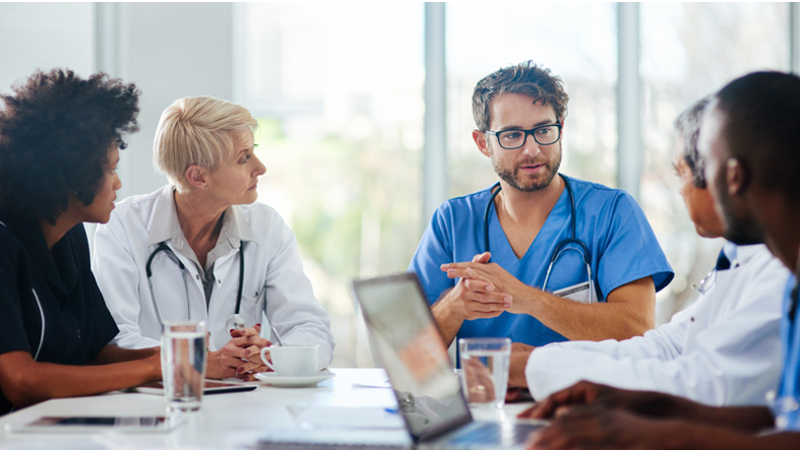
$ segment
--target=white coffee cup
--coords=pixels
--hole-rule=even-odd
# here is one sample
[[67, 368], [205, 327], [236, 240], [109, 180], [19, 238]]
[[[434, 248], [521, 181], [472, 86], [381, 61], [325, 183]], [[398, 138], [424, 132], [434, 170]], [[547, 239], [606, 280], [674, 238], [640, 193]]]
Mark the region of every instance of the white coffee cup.
[[[319, 345], [315, 344], [285, 344], [281, 346], [273, 345], [262, 349], [260, 355], [263, 362], [280, 376], [310, 376], [316, 374], [316, 367], [318, 359]], [[271, 363], [265, 356], [265, 351], [269, 351], [271, 356]]]

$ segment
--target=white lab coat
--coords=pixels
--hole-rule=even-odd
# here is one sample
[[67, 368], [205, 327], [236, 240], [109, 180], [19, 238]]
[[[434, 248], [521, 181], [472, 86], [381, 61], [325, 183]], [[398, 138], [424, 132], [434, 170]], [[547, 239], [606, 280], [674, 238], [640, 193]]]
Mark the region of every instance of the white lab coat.
[[[310, 282], [304, 274], [295, 235], [275, 210], [264, 204], [254, 203], [250, 205], [234, 205], [229, 210], [252, 229], [256, 242], [244, 242], [245, 272], [240, 312], [248, 328], [260, 323], [264, 311], [270, 324], [276, 328], [285, 343], [320, 344], [318, 370], [326, 367], [332, 360], [334, 343], [330, 328], [329, 315], [314, 297]], [[173, 202], [171, 185], [150, 194], [130, 197], [118, 203], [107, 224], [97, 226], [92, 267], [101, 290], [120, 331], [112, 342], [124, 348], [142, 348], [160, 345], [161, 328], [148, 285], [145, 269], [147, 259], [157, 246], [150, 235], [156, 223], [163, 229], [172, 207], [162, 202]], [[170, 239], [165, 242], [185, 265], [188, 285], [188, 302], [181, 269], [163, 250], [152, 261], [152, 284], [163, 320], [205, 320], [210, 334], [210, 350], [219, 349], [231, 339], [225, 322], [234, 313], [239, 282], [240, 265], [238, 250], [240, 240], [221, 235], [218, 239], [231, 239], [231, 250], [216, 260], [213, 267], [215, 284], [207, 307], [200, 273], [195, 263], [175, 249], [174, 245], [186, 245], [185, 241], [176, 243]]]
[[783, 292], [789, 272], [763, 245], [737, 246], [738, 267], [717, 272], [714, 287], [693, 305], [675, 315], [670, 322], [637, 337], [623, 341], [607, 340], [599, 342], [579, 341], [556, 343], [535, 349], [528, 360], [525, 374], [533, 398], [542, 399], [581, 380], [587, 380], [621, 388], [664, 392], [711, 405], [727, 405], [766, 404], [765, 395], [767, 391], [776, 389], [782, 369], [782, 351], [779, 333]]

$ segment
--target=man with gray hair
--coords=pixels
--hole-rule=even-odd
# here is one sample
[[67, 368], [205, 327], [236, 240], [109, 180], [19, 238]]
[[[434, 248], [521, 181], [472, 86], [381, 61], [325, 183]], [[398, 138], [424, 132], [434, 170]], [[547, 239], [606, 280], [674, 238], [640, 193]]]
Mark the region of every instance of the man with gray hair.
[[[781, 296], [789, 273], [763, 244], [738, 246], [728, 242], [720, 254], [717, 265], [698, 288], [702, 296], [691, 306], [675, 315], [670, 322], [637, 337], [625, 341], [577, 342], [556, 343], [535, 349], [528, 360], [525, 369], [526, 381], [535, 399], [542, 399], [581, 380], [587, 380], [622, 388], [665, 392], [712, 405], [766, 404], [765, 393], [776, 388], [782, 365], [780, 340]], [[702, 163], [696, 148], [703, 111], [709, 101], [708, 97], [696, 102], [679, 116], [674, 124], [681, 138], [673, 163], [680, 185], [679, 191], [699, 235], [708, 238], [722, 237], [723, 226], [714, 210], [713, 200], [708, 191]], [[512, 371], [519, 371], [522, 367], [512, 367]]]

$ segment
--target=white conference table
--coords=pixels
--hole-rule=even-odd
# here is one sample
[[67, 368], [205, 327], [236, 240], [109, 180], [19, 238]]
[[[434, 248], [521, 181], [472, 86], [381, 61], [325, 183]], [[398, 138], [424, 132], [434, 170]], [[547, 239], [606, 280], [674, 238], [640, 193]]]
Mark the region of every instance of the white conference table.
[[[204, 396], [200, 412], [187, 414], [184, 424], [167, 433], [23, 433], [6, 431], [6, 424], [22, 425], [43, 416], [138, 416], [165, 415], [165, 401], [162, 396], [140, 393], [114, 392], [96, 396], [50, 400], [0, 417], [0, 448], [11, 450], [56, 449], [84, 449], [88, 450], [158, 448], [181, 449], [214, 449], [253, 448], [259, 436], [271, 429], [297, 429], [305, 408], [319, 407], [323, 410], [337, 411], [338, 407], [383, 409], [396, 407], [396, 402], [391, 389], [365, 386], [383, 384], [387, 378], [383, 369], [330, 369], [337, 375], [311, 388], [279, 388], [264, 384], [252, 391]], [[486, 420], [513, 421], [516, 414], [531, 404], [510, 404], [499, 410], [474, 414], [476, 419]]]

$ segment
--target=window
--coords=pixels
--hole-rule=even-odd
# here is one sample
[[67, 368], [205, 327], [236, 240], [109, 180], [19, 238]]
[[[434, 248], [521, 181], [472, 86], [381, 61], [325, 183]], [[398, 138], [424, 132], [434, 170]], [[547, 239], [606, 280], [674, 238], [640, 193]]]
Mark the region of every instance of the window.
[[564, 128], [562, 172], [569, 175], [613, 186], [616, 172], [616, 86], [617, 74], [616, 5], [612, 3], [577, 4], [496, 2], [492, 3], [448, 3], [446, 11], [447, 78], [448, 88], [448, 140], [449, 196], [464, 195], [487, 187], [498, 180], [488, 159], [478, 151], [471, 135], [475, 125], [472, 115], [471, 99], [474, 88], [480, 79], [499, 68], [530, 60], [549, 68], [564, 81], [570, 98], [568, 114]]
[[239, 13], [243, 25], [242, 98], [238, 99], [258, 118], [261, 126], [256, 136], [257, 151], [268, 170], [259, 185], [260, 201], [275, 207], [297, 234], [306, 273], [312, 282], [316, 296], [330, 313], [336, 346], [334, 366], [354, 367], [372, 364], [360, 318], [356, 318], [347, 283], [350, 278], [405, 271], [419, 240], [421, 165], [423, 138], [423, 6], [418, 4], [314, 4], [256, 3], [243, 5]]
[[677, 190], [677, 181], [671, 164], [676, 145], [672, 124], [677, 115], [696, 100], [715, 91], [731, 80], [748, 72], [766, 69], [789, 71], [789, 4], [768, 3], [642, 3], [640, 7], [641, 55], [640, 71], [643, 85], [643, 137], [646, 155], [641, 181], [641, 203], [676, 273], [676, 277], [659, 298], [662, 307], [660, 321], [668, 320], [672, 315], [697, 297], [691, 286], [699, 282], [713, 265], [723, 240], [701, 239], [696, 233]]

